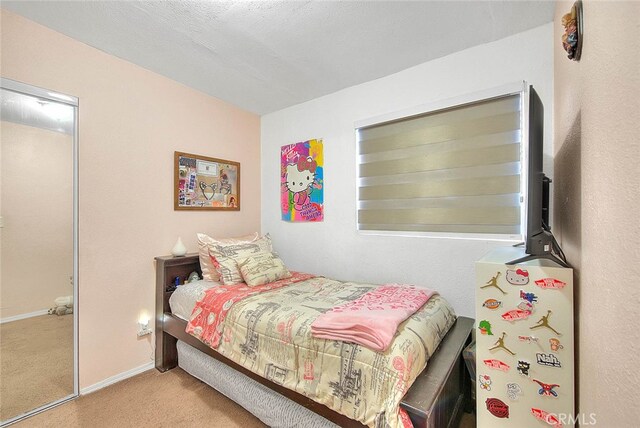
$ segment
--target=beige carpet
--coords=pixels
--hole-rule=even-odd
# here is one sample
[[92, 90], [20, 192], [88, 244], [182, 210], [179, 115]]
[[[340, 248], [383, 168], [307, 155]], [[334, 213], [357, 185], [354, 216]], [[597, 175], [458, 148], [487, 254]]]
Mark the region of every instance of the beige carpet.
[[44, 315], [6, 323], [0, 325], [0, 420], [5, 420], [69, 395], [73, 393], [73, 316]]
[[16, 424], [15, 428], [36, 427], [194, 427], [200, 426], [219, 427], [237, 427], [248, 428], [265, 426], [256, 418], [234, 402], [180, 369], [177, 368], [161, 374], [154, 369], [64, 404]]
[[[265, 426], [259, 420], [235, 403], [200, 381], [177, 368], [162, 374], [154, 369], [57, 407], [16, 424], [15, 428], [40, 427], [116, 427], [120, 428], [137, 427], [235, 427], [248, 428]], [[465, 414], [459, 428], [475, 428], [475, 421], [473, 415]]]

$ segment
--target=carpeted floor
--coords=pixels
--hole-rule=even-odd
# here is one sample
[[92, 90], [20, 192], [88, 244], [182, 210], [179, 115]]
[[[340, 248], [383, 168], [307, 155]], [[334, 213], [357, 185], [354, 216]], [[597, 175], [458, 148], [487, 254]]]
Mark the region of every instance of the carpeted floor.
[[[64, 404], [16, 424], [15, 428], [42, 427], [114, 427], [123, 428], [134, 427], [138, 428], [153, 427], [198, 427], [202, 426], [231, 428], [235, 427], [248, 428], [265, 426], [262, 422], [235, 403], [213, 389], [177, 368], [162, 374], [155, 370], [151, 370], [93, 393]], [[459, 428], [475, 428], [475, 421], [472, 415], [465, 414]]]
[[155, 370], [151, 370], [54, 408], [18, 423], [15, 428], [38, 427], [134, 427], [138, 428], [151, 427], [196, 427], [200, 426], [219, 427], [237, 427], [248, 428], [265, 426], [256, 418], [234, 402], [180, 369], [177, 368], [162, 374]]
[[73, 316], [44, 315], [21, 320], [0, 324], [0, 420], [5, 420], [69, 395], [73, 393]]

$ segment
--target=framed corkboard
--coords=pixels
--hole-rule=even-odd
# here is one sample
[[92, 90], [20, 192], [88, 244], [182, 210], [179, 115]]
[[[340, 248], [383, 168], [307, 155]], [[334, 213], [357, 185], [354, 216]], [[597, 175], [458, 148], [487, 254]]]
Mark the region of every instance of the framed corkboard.
[[240, 163], [232, 161], [179, 152], [174, 152], [174, 210], [213, 210], [240, 211]]

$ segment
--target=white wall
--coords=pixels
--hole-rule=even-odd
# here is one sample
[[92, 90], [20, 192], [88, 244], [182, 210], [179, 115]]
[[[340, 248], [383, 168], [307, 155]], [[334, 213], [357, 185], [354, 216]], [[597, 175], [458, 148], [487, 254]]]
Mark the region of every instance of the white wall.
[[[640, 414], [639, 370], [640, 335], [635, 314], [640, 298], [638, 283], [640, 276], [640, 225], [638, 221], [640, 178], [640, 124], [637, 117], [640, 106], [640, 59], [637, 54], [640, 50], [640, 2], [584, 2], [584, 42], [581, 61], [568, 61], [560, 44], [555, 44], [555, 163], [557, 171], [556, 218], [556, 233], [574, 269], [575, 287], [577, 410], [587, 426], [592, 413], [599, 427], [637, 427]], [[562, 16], [572, 8], [573, 0], [556, 3], [555, 26], [555, 41], [559, 41], [563, 33]]]
[[[459, 315], [474, 316], [474, 261], [496, 246], [506, 244], [479, 240], [459, 240], [418, 237], [376, 236], [361, 234], [356, 229], [356, 152], [354, 122], [389, 113], [526, 79], [535, 86], [545, 106], [545, 169], [551, 173], [552, 167], [551, 154], [553, 82], [553, 23], [514, 36], [459, 52], [374, 81], [345, 89], [333, 94], [263, 116], [261, 122], [262, 162], [262, 231], [271, 233], [275, 247], [289, 268], [320, 274], [338, 279], [378, 283], [393, 282], [412, 283], [438, 289], [453, 305]], [[280, 220], [279, 157], [280, 146], [313, 138], [324, 138], [325, 218], [323, 223], [291, 224]]]

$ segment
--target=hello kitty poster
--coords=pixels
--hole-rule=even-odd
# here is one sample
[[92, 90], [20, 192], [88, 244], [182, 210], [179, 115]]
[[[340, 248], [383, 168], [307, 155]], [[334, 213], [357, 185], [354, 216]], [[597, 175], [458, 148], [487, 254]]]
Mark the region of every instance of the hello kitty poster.
[[321, 138], [284, 146], [281, 149], [281, 204], [282, 220], [292, 222], [318, 222], [323, 221], [323, 144]]

